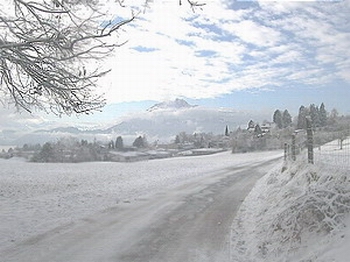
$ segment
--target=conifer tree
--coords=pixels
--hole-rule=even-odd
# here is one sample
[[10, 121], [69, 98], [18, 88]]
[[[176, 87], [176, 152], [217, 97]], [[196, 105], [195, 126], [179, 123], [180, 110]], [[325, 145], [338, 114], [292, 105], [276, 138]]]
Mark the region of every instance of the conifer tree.
[[120, 136], [118, 136], [116, 140], [115, 145], [116, 149], [123, 149], [124, 148], [123, 141], [122, 137]]
[[227, 125], [226, 124], [225, 132], [225, 136], [229, 136], [229, 130]]
[[142, 136], [138, 136], [140, 137], [137, 137], [133, 143], [133, 146], [138, 148], [142, 148], [145, 147], [145, 142], [143, 137]]
[[299, 109], [298, 119], [297, 126], [298, 129], [306, 129], [307, 125], [306, 127], [306, 116], [308, 115], [308, 111], [309, 111], [306, 107], [302, 105]]
[[248, 130], [255, 127], [255, 124], [253, 120], [250, 120], [248, 124], [247, 130], [248, 128]]
[[283, 126], [283, 122], [282, 115], [281, 111], [277, 109], [274, 113], [273, 117], [273, 121], [277, 126], [277, 127], [281, 129]]
[[292, 121], [292, 118], [287, 109], [283, 112], [282, 117], [282, 121], [284, 129], [285, 128], [291, 125]]
[[314, 104], [311, 104], [309, 108], [309, 114], [311, 118], [313, 128], [314, 127], [319, 127], [320, 125], [319, 111], [318, 107]]
[[326, 126], [327, 122], [327, 111], [326, 111], [324, 103], [321, 103], [319, 111], [319, 115], [320, 125], [322, 126]]

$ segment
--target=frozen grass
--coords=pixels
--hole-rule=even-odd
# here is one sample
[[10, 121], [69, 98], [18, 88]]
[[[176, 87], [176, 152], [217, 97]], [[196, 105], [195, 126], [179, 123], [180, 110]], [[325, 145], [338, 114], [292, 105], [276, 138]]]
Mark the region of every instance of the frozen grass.
[[[270, 172], [260, 180], [241, 206], [240, 210], [232, 226], [232, 261], [337, 261], [347, 261], [350, 254], [348, 247], [350, 243], [349, 238], [349, 231], [350, 223], [348, 216], [350, 209], [350, 178], [349, 173], [350, 167], [335, 168], [327, 162], [322, 162], [320, 157], [316, 165], [311, 165], [301, 161], [293, 163], [283, 163]], [[331, 251], [337, 246], [337, 252]]]

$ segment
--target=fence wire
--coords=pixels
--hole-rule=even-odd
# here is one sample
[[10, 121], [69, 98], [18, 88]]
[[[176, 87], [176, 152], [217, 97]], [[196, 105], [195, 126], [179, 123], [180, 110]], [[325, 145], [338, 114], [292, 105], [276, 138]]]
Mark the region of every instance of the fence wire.
[[325, 166], [330, 166], [342, 169], [350, 169], [350, 137], [342, 140], [339, 139], [325, 144], [314, 148], [314, 152], [315, 162], [321, 162]]
[[[330, 142], [316, 142], [319, 141], [324, 141], [324, 137], [320, 138], [320, 136], [324, 136], [324, 133], [318, 133], [316, 132], [313, 136], [313, 162], [326, 168], [329, 167], [337, 169], [343, 169], [350, 170], [350, 136], [344, 137], [344, 131], [338, 134], [333, 132], [331, 137], [332, 141]], [[309, 142], [307, 138], [307, 134], [305, 130], [300, 130], [295, 133], [295, 153], [297, 159], [305, 159], [307, 162], [309, 157], [307, 148]], [[287, 155], [288, 159], [292, 159], [293, 151], [293, 144], [292, 139], [288, 145]], [[349, 128], [348, 134], [350, 134], [350, 130]]]

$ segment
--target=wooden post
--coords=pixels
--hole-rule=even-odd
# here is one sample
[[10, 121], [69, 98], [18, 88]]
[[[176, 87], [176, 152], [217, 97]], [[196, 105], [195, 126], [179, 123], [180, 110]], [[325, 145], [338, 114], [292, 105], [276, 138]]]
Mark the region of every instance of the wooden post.
[[306, 119], [307, 123], [307, 139], [308, 157], [308, 163], [313, 164], [314, 164], [314, 160], [313, 143], [313, 136], [311, 120], [308, 116]]
[[295, 161], [296, 161], [296, 136], [294, 133], [292, 136], [292, 150], [291, 148], [292, 154], [292, 160]]
[[284, 161], [288, 160], [287, 159], [288, 147], [288, 145], [285, 141], [284, 146]]

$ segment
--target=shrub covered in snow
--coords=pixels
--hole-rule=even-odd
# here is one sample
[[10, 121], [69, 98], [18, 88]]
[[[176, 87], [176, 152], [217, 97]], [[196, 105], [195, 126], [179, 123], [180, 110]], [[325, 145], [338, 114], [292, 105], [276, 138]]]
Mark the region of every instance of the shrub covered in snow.
[[350, 177], [346, 170], [335, 170], [329, 169], [324, 166], [316, 166], [300, 162], [285, 163], [274, 170], [261, 179], [242, 205], [238, 214], [232, 226], [232, 261], [319, 261], [322, 251], [319, 246], [326, 246], [343, 231], [346, 224], [344, 220], [350, 211]]

